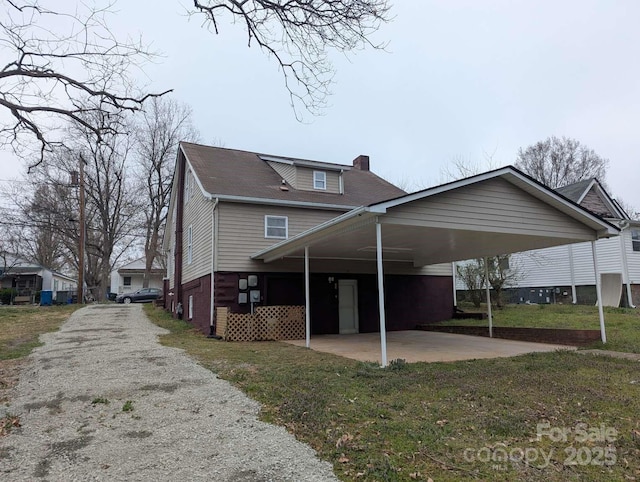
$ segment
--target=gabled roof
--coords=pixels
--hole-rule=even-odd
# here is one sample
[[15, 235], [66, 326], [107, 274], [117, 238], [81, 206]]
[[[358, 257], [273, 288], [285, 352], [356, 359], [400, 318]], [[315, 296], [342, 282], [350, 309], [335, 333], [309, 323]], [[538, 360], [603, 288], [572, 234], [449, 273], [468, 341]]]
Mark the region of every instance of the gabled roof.
[[625, 219], [629, 219], [628, 215], [614, 199], [609, 194], [599, 181], [595, 178], [591, 178], [558, 188], [555, 191], [574, 202], [588, 209], [595, 210], [585, 202], [590, 192], [598, 198], [597, 204], [603, 203], [600, 207], [604, 206], [603, 212], [597, 212], [595, 213], [608, 218]]
[[557, 188], [555, 191], [574, 202], [578, 204], [595, 181], [595, 178], [585, 180], [581, 181], [571, 184]]
[[[146, 267], [146, 261], [145, 257], [142, 257], [121, 266], [117, 271], [119, 272], [122, 271], [144, 271]], [[162, 266], [158, 262], [157, 257], [152, 264], [152, 270], [159, 270], [163, 271]]]
[[[499, 169], [367, 206], [363, 206], [253, 254], [251, 258], [270, 262], [289, 256], [299, 256], [305, 247], [314, 247], [314, 251], [332, 259], [371, 259], [376, 252], [367, 248], [375, 245], [371, 224], [378, 220], [384, 225], [388, 237], [384, 242], [385, 249], [399, 261], [411, 261], [417, 266], [534, 249], [556, 245], [599, 239], [618, 235], [619, 229], [614, 225], [555, 192], [513, 167], [508, 166]], [[549, 209], [559, 214], [561, 222], [545, 232], [519, 233], [520, 226], [508, 219], [507, 227], [475, 226], [471, 229], [468, 222], [459, 229], [442, 228], [442, 223], [422, 210], [411, 209], [412, 216], [404, 222], [400, 217], [387, 221], [386, 216], [399, 207], [430, 200], [449, 193], [463, 193], [471, 186], [492, 182], [497, 179], [507, 183], [537, 200], [548, 211], [541, 214], [541, 226], [546, 224]], [[580, 226], [583, 231], [578, 235], [570, 231], [570, 226]], [[456, 218], [446, 218], [455, 223]]]
[[[183, 142], [179, 145], [189, 165], [193, 168], [200, 185], [206, 196], [223, 200], [246, 202], [257, 202], [270, 201], [280, 204], [302, 205], [318, 204], [346, 210], [406, 194], [404, 191], [381, 178], [370, 171], [358, 169], [345, 165], [283, 157], [225, 148], [214, 147]], [[297, 166], [324, 168], [330, 167], [343, 171], [344, 194], [299, 190], [289, 186], [287, 191], [281, 190], [282, 178], [266, 161], [284, 161], [288, 161]]]

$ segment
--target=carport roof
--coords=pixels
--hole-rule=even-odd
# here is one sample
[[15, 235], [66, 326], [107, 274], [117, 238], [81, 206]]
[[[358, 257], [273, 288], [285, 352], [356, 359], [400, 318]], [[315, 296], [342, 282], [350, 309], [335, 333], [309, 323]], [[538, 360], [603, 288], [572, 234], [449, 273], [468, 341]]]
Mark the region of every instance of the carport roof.
[[558, 245], [595, 240], [617, 235], [620, 231], [617, 227], [536, 181], [510, 165], [496, 170], [355, 209], [324, 223], [252, 255], [252, 259], [270, 262], [287, 257], [303, 257], [305, 247], [310, 247], [310, 257], [316, 259], [376, 260], [375, 223], [382, 224], [382, 243], [385, 262], [393, 261], [411, 263], [416, 267], [426, 265], [523, 251]]

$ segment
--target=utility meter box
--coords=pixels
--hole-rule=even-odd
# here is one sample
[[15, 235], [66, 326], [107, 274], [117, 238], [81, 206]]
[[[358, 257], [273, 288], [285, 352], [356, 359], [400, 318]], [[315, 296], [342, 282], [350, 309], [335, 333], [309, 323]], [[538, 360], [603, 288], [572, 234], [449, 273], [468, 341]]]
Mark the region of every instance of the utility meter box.
[[251, 290], [250, 293], [250, 302], [253, 303], [259, 303], [261, 295], [259, 290]]

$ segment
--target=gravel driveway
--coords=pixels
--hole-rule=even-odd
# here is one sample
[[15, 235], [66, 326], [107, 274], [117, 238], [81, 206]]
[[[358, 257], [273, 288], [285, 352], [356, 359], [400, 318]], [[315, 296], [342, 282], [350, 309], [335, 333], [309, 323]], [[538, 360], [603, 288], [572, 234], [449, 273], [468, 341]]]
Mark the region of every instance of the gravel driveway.
[[139, 305], [94, 305], [75, 312], [59, 331], [42, 336], [45, 344], [33, 352], [12, 397], [11, 405], [4, 410], [20, 417], [22, 426], [0, 440], [0, 480], [82, 481], [86, 480], [123, 481], [323, 481], [335, 480], [330, 464], [318, 460], [312, 449], [296, 440], [283, 429], [257, 420], [259, 404], [193, 361], [179, 350], [161, 346], [156, 337], [166, 331], [149, 322]]

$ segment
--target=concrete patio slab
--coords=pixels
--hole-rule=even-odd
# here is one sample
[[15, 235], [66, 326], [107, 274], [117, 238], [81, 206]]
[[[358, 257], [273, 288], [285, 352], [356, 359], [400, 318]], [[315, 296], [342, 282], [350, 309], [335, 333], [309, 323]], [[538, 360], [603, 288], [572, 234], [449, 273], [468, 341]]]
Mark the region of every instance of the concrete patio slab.
[[[559, 350], [575, 350], [575, 347], [464, 335], [421, 331], [396, 331], [387, 333], [387, 348], [388, 360], [401, 358], [409, 362], [421, 362], [454, 361], [487, 358], [507, 357], [536, 352], [547, 352]], [[380, 333], [363, 333], [350, 335], [320, 335], [312, 336], [310, 344], [311, 349], [363, 361], [381, 362], [380, 341]], [[286, 342], [299, 346], [305, 346], [305, 340], [291, 340]]]

